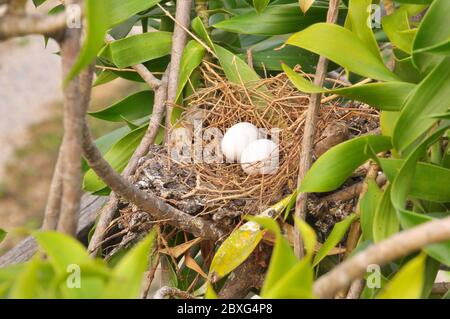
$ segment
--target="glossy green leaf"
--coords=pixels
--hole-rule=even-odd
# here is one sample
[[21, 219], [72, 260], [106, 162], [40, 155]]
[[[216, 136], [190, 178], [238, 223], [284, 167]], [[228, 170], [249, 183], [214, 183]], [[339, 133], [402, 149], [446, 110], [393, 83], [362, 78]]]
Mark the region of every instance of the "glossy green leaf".
[[83, 245], [75, 239], [65, 234], [52, 231], [47, 231], [43, 232], [37, 232], [33, 234], [39, 244], [44, 250], [50, 261], [58, 273], [66, 273], [67, 267], [72, 264], [78, 264], [78, 265], [90, 263], [92, 260]]
[[446, 0], [435, 0], [430, 6], [420, 25], [414, 40], [413, 47], [413, 55], [412, 55], [415, 65], [425, 72], [430, 71], [442, 61], [442, 56], [431, 54], [426, 52], [427, 50], [435, 48], [436, 46], [440, 47], [449, 41], [450, 37], [450, 25], [448, 22], [448, 12], [450, 12], [450, 1]]
[[323, 23], [317, 23], [295, 34], [288, 39], [287, 44], [294, 45], [324, 56], [336, 63], [341, 65], [350, 71], [371, 78], [386, 81], [397, 81], [398, 77], [389, 70], [378, 57], [366, 46], [365, 42], [361, 41], [354, 33], [338, 25]]
[[307, 223], [305, 221], [294, 216], [295, 224], [298, 229], [303, 241], [304, 247], [306, 251], [306, 257], [311, 258], [313, 254], [317, 241], [317, 236], [313, 228]]
[[274, 299], [276, 298], [281, 299], [310, 299], [314, 297], [312, 292], [314, 272], [309, 258], [305, 258], [297, 263], [289, 270], [269, 289], [262, 291], [261, 295], [263, 298]]
[[301, 91], [307, 93], [324, 93], [335, 94], [363, 102], [380, 109], [390, 111], [396, 111], [400, 110], [407, 97], [415, 87], [414, 84], [403, 82], [387, 82], [373, 83], [335, 89], [328, 89], [319, 87], [295, 72], [287, 66], [283, 64], [283, 69], [293, 84]]
[[[410, 187], [408, 193], [415, 198], [437, 202], [450, 202], [450, 169], [427, 163], [417, 162], [415, 170], [414, 179], [409, 186]], [[390, 159], [380, 158], [379, 160], [384, 172], [389, 180], [389, 181], [393, 182], [398, 173], [405, 162], [404, 160], [396, 159]]]
[[108, 0], [108, 7], [110, 18], [110, 24], [115, 25], [122, 22], [126, 20], [130, 17], [140, 12], [148, 9], [154, 6], [162, 0], [129, 0], [125, 1], [121, 0]]
[[113, 271], [114, 278], [105, 289], [105, 298], [114, 299], [121, 298], [138, 298], [141, 290], [144, 273], [147, 269], [148, 261], [150, 253], [155, 241], [156, 235], [156, 231], [151, 231], [144, 240], [140, 241], [126, 256], [122, 258]]
[[249, 221], [232, 232], [228, 238], [221, 244], [214, 256], [209, 270], [210, 278], [214, 281], [224, 277], [232, 271], [248, 258], [261, 240], [265, 231], [260, 229], [260, 226], [254, 221]]
[[112, 62], [119, 68], [123, 68], [134, 65], [165, 56], [171, 52], [172, 38], [172, 33], [161, 31], [156, 32], [151, 32], [135, 35], [119, 40], [111, 42], [109, 45]]
[[261, 13], [266, 8], [270, 1], [271, 0], [253, 0], [253, 5], [255, 9], [258, 13]]
[[377, 57], [382, 61], [378, 45], [371, 27], [370, 28], [367, 21], [371, 21], [371, 10], [368, 10], [372, 4], [372, 0], [349, 0], [349, 7], [347, 17], [348, 22], [346, 21], [351, 27], [351, 31], [363, 42], [364, 42], [367, 48], [371, 50], [372, 54]]
[[112, 81], [118, 77], [117, 75], [109, 70], [104, 70], [98, 75], [97, 76], [93, 84], [93, 87], [108, 83]]
[[446, 111], [450, 105], [448, 98], [450, 95], [450, 57], [445, 59], [419, 84], [405, 104], [399, 118], [396, 123], [393, 136], [393, 143], [398, 151], [403, 151], [437, 122], [437, 120], [429, 117], [430, 114], [442, 113]]
[[178, 88], [176, 98], [178, 100], [193, 71], [200, 65], [206, 52], [206, 50], [201, 44], [194, 40], [190, 40], [184, 48], [181, 62], [179, 79], [178, 84]]
[[392, 146], [390, 137], [382, 136], [362, 136], [342, 143], [332, 148], [325, 153], [315, 162], [302, 181], [300, 188], [300, 192], [327, 192], [335, 189], [342, 185], [352, 172], [370, 158], [370, 154], [365, 150], [369, 147], [376, 153], [390, 149]]
[[279, 283], [280, 279], [296, 265], [298, 261], [291, 248], [287, 239], [282, 235], [277, 223], [273, 219], [265, 217], [256, 217], [252, 219], [259, 223], [264, 227], [276, 235], [276, 242], [272, 254], [270, 263], [262, 289], [260, 294], [263, 296], [271, 291], [271, 289]]
[[248, 83], [253, 82], [254, 83], [261, 79], [258, 74], [244, 61], [234, 54], [226, 49], [217, 45], [214, 46], [214, 47], [220, 63], [225, 73], [228, 80], [234, 83], [239, 84]]
[[71, 80], [83, 69], [93, 62], [98, 52], [103, 45], [104, 41], [104, 37], [109, 27], [110, 23], [108, 4], [106, 0], [86, 0], [84, 3], [84, 13], [87, 24], [87, 28], [85, 42], [77, 59], [66, 77], [65, 82], [67, 84]]
[[356, 214], [351, 214], [341, 221], [335, 224], [331, 232], [328, 237], [319, 250], [316, 254], [313, 261], [313, 267], [319, 264], [335, 246], [339, 244], [344, 237], [347, 231], [353, 222], [357, 218]]
[[426, 256], [425, 254], [421, 254], [411, 260], [404, 266], [400, 270], [381, 292], [377, 296], [378, 299], [417, 299], [421, 296], [423, 287]]
[[192, 26], [193, 31], [199, 36], [201, 40], [205, 41], [208, 46], [212, 49], [214, 49], [214, 45], [213, 42], [210, 37], [209, 34], [200, 17], [197, 17], [193, 19], [191, 24]]
[[214, 28], [225, 30], [231, 32], [256, 35], [273, 35], [291, 33], [301, 30], [317, 22], [325, 21], [326, 17], [327, 8], [312, 6], [305, 16], [301, 11], [297, 2], [296, 4], [272, 5], [266, 8], [263, 12], [259, 13], [252, 11], [238, 15], [229, 19], [221, 21], [213, 25]]
[[130, 121], [131, 120], [135, 120], [151, 114], [152, 112], [154, 95], [153, 91], [148, 90], [144, 90], [130, 95], [125, 98], [102, 110], [95, 112], [88, 113], [93, 117], [112, 122], [121, 122], [125, 119]]
[[[110, 150], [106, 153], [104, 157], [113, 168], [116, 172], [120, 173], [124, 169], [132, 155], [135, 150], [139, 144], [147, 129], [147, 125], [146, 125], [132, 131], [120, 140], [114, 144]], [[89, 169], [85, 174], [83, 182], [83, 186], [86, 191], [92, 192], [96, 192], [101, 190], [106, 187], [105, 183], [100, 179], [92, 169]]]
[[374, 215], [372, 232], [374, 241], [379, 242], [383, 240], [388, 238], [399, 231], [399, 227], [400, 225], [396, 211], [391, 201], [391, 185], [389, 185], [384, 191], [380, 199]]
[[360, 221], [361, 225], [362, 233], [364, 240], [368, 240], [373, 241], [373, 230], [374, 218], [377, 207], [383, 193], [379, 188], [377, 184], [374, 180], [368, 180], [368, 188], [366, 192], [362, 198], [360, 202]]
[[[424, 250], [427, 254], [437, 260], [441, 263], [445, 265], [450, 266], [450, 240], [445, 242], [439, 243], [426, 246]], [[407, 228], [411, 228], [419, 225], [433, 220], [433, 218], [429, 216], [408, 211], [403, 211], [401, 214], [402, 227]]]
[[7, 234], [8, 233], [4, 230], [0, 228], [0, 243], [3, 241]]

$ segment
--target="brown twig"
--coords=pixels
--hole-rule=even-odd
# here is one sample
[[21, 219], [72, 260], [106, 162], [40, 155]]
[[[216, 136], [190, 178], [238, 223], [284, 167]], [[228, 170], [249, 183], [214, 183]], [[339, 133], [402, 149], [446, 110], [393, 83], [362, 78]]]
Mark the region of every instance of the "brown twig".
[[450, 217], [431, 221], [398, 233], [389, 238], [369, 247], [363, 251], [341, 263], [332, 270], [318, 279], [314, 285], [314, 294], [321, 298], [331, 298], [338, 292], [346, 288], [356, 279], [363, 277], [366, 272], [369, 265], [374, 264], [382, 265], [396, 259], [414, 252], [428, 245], [449, 240], [450, 240]]
[[432, 294], [441, 294], [439, 295], [446, 294], [450, 289], [450, 282], [437, 282], [439, 283], [434, 283], [432, 290]]
[[85, 123], [84, 127], [83, 146], [83, 153], [90, 166], [99, 177], [110, 187], [113, 192], [122, 197], [127, 201], [135, 204], [148, 213], [155, 219], [169, 219], [168, 224], [195, 235], [206, 239], [217, 240], [226, 235], [226, 232], [211, 222], [198, 217], [194, 217], [179, 210], [172, 206], [153, 194], [145, 192], [137, 188], [120, 175], [116, 173], [102, 155], [94, 143], [88, 127]]
[[[317, 116], [319, 111], [322, 94], [311, 94], [311, 96], [307, 112], [304, 132], [301, 149], [301, 154], [299, 166], [298, 183], [299, 187], [304, 177], [311, 166], [313, 159], [313, 155], [314, 139], [316, 130]], [[325, 57], [320, 56], [314, 81], [314, 85], [322, 86], [327, 72], [328, 61]], [[297, 198], [295, 208], [295, 215], [301, 219], [305, 219], [307, 207], [307, 193], [301, 193]], [[334, 23], [336, 22], [339, 9], [340, 0], [331, 0], [329, 4], [327, 19], [327, 23]], [[296, 228], [295, 235], [294, 252], [300, 258], [304, 256], [304, 249], [300, 233]]]
[[38, 15], [20, 16], [14, 16], [8, 15], [0, 17], [0, 40], [4, 40], [9, 38], [34, 34], [39, 34], [56, 37], [59, 34], [66, 28], [66, 13], [60, 13], [55, 15], [43, 16]]
[[[62, 202], [60, 216], [58, 223], [57, 229], [68, 234], [75, 235], [81, 194], [82, 175], [81, 177], [81, 156], [82, 152], [81, 145], [82, 129], [82, 124], [78, 119], [84, 116], [85, 111], [80, 103], [80, 92], [79, 88], [80, 76], [76, 76], [64, 89], [64, 125], [63, 150], [62, 157], [64, 168], [61, 172], [62, 184], [63, 191], [61, 202]], [[63, 78], [65, 78], [71, 69], [78, 55], [80, 48], [81, 29], [73, 28], [75, 29], [67, 29], [61, 45], [61, 52], [63, 68]]]
[[63, 188], [61, 175], [63, 170], [63, 161], [62, 157], [64, 152], [62, 143], [59, 151], [57, 161], [55, 165], [54, 172], [52, 178], [48, 196], [44, 218], [42, 226], [42, 229], [47, 230], [56, 230], [60, 213]]
[[177, 22], [175, 25], [172, 40], [171, 60], [168, 81], [167, 93], [166, 116], [166, 141], [168, 140], [167, 135], [171, 127], [171, 120], [173, 108], [176, 102], [176, 98], [178, 87], [179, 74], [182, 55], [187, 39], [187, 33], [185, 29], [189, 28], [190, 20], [190, 15], [192, 4], [192, 0], [185, 0], [176, 2], [176, 14], [175, 19]]

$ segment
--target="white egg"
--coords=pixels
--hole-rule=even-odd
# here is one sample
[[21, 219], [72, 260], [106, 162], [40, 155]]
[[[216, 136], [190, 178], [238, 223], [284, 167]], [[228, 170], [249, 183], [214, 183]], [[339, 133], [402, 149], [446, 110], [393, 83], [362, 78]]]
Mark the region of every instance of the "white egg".
[[242, 122], [232, 126], [232, 127], [228, 129], [223, 137], [221, 144], [222, 152], [225, 156], [227, 162], [232, 162], [239, 161], [242, 153], [247, 145], [254, 141], [258, 139], [258, 128], [254, 125], [250, 123], [246, 122]]
[[240, 160], [242, 168], [246, 173], [250, 175], [267, 174], [274, 174], [278, 170], [279, 160], [279, 148], [277, 144], [270, 140], [266, 139], [259, 139], [251, 143], [246, 147], [241, 156]]

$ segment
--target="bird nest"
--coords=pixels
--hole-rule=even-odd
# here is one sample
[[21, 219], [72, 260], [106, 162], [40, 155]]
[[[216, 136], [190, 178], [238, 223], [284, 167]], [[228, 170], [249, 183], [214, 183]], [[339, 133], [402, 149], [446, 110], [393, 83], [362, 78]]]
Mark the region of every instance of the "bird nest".
[[[135, 184], [142, 189], [154, 193], [184, 212], [194, 215], [201, 215], [223, 224], [234, 224], [241, 215], [259, 213], [296, 189], [304, 125], [307, 120], [307, 110], [310, 97], [294, 88], [284, 73], [252, 83], [244, 85], [228, 82], [220, 69], [208, 62], [202, 70], [202, 88], [196, 90], [186, 102], [180, 118], [170, 131], [168, 147], [153, 146], [148, 155], [140, 160], [138, 169], [132, 179]], [[220, 138], [210, 132], [219, 130], [223, 135], [228, 128], [239, 122], [249, 122], [265, 130], [269, 138], [278, 133], [279, 155], [279, 167], [275, 174], [261, 175], [247, 175], [238, 163], [210, 162], [203, 160], [202, 154], [215, 155], [220, 147]], [[377, 115], [376, 111], [367, 107], [353, 104], [330, 98], [325, 98], [320, 109], [316, 126], [314, 153], [315, 159], [331, 147], [353, 136], [359, 135], [375, 128]], [[126, 225], [131, 222], [131, 212], [136, 212], [140, 209], [132, 205], [122, 209], [122, 218]], [[190, 155], [182, 160], [172, 157], [173, 151]], [[184, 148], [180, 148], [180, 141], [187, 136], [194, 139], [190, 142], [183, 141]], [[339, 81], [327, 79], [333, 85], [340, 85]], [[185, 134], [180, 139], [180, 128]], [[197, 148], [201, 146], [200, 154]]]

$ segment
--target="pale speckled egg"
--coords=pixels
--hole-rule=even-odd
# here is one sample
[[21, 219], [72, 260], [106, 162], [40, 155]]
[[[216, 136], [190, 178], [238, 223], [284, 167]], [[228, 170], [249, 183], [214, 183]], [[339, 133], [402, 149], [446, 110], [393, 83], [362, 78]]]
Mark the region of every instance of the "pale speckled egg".
[[272, 141], [268, 139], [259, 139], [247, 145], [245, 149], [242, 153], [240, 160], [242, 168], [247, 174], [252, 175], [257, 175], [274, 174], [277, 172], [279, 164], [279, 148], [277, 144]]
[[243, 152], [247, 145], [254, 141], [258, 139], [258, 128], [254, 125], [250, 123], [246, 122], [242, 122], [232, 126], [228, 129], [223, 137], [221, 144], [222, 152], [226, 158], [227, 162], [232, 162], [239, 161]]

